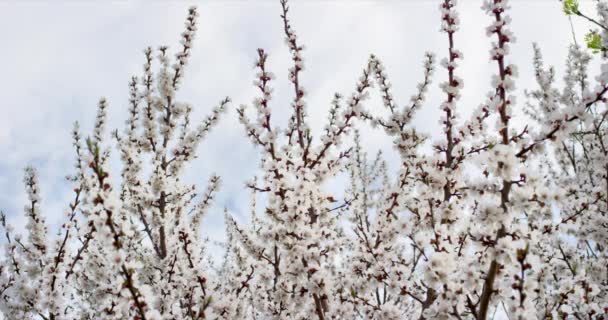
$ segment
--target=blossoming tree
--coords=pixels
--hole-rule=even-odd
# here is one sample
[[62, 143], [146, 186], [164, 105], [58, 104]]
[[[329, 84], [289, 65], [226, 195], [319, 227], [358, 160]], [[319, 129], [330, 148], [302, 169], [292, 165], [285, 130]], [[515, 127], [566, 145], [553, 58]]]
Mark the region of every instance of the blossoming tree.
[[[36, 169], [27, 166], [24, 181], [28, 198], [24, 211], [27, 222], [25, 237], [14, 233], [3, 213], [0, 217], [6, 244], [0, 268], [0, 311], [9, 319], [490, 319], [500, 313], [511, 319], [608, 319], [608, 110], [605, 97], [608, 87], [608, 3], [597, 1], [597, 18], [581, 11], [577, 0], [563, 0], [564, 13], [587, 20], [594, 28], [585, 38], [588, 49], [572, 44], [567, 58], [563, 89], [556, 86], [556, 71], [544, 65], [539, 44], [533, 47], [536, 88], [528, 88], [523, 102], [516, 102], [514, 92], [518, 69], [508, 54], [515, 38], [510, 29], [509, 0], [484, 0], [482, 9], [489, 15], [490, 59], [495, 69], [486, 95], [468, 119], [461, 117], [460, 93], [464, 83], [458, 66], [464, 55], [459, 49], [457, 0], [438, 0], [441, 26], [447, 45], [436, 71], [436, 54], [424, 54], [422, 78], [408, 104], [398, 104], [381, 58], [371, 55], [348, 98], [335, 93], [324, 130], [316, 134], [309, 126], [303, 76], [303, 46], [290, 21], [288, 0], [280, 0], [282, 25], [292, 64], [287, 73], [293, 96], [289, 121], [282, 129], [272, 118], [273, 79], [267, 51], [257, 49], [255, 86], [259, 92], [251, 107], [243, 104], [235, 110], [247, 136], [261, 153], [259, 176], [245, 185], [252, 196], [250, 222], [239, 222], [225, 209], [226, 233], [225, 253], [218, 268], [210, 266], [200, 225], [219, 187], [220, 177], [212, 176], [205, 192], [183, 182], [184, 167], [196, 157], [196, 147], [217, 122], [231, 100], [225, 98], [194, 128], [189, 117], [193, 107], [177, 98], [196, 30], [197, 9], [189, 9], [179, 51], [172, 60], [167, 47], [146, 48], [143, 75], [130, 80], [129, 114], [124, 131], [111, 133], [123, 167], [117, 174], [109, 167], [110, 146], [105, 129], [108, 101], [100, 99], [93, 133], [84, 140], [76, 123], [73, 132], [75, 155], [74, 173], [68, 178], [75, 192], [57, 236], [51, 237], [41, 207]], [[412, 118], [424, 106], [433, 76], [441, 77], [441, 133], [435, 141], [413, 127]], [[384, 132], [400, 157], [394, 173], [380, 154], [370, 160], [355, 127], [370, 125]], [[374, 86], [382, 99], [385, 117], [371, 105], [364, 105]], [[341, 190], [328, 190], [323, 185], [341, 174], [350, 178]], [[594, 54], [599, 57], [601, 69], [594, 79], [590, 75]]]
[[[207, 277], [204, 257], [204, 248], [199, 229], [201, 219], [212, 201], [219, 182], [219, 177], [212, 177], [207, 191], [203, 192], [198, 203], [193, 201], [199, 192], [194, 186], [186, 185], [181, 181], [184, 165], [195, 158], [197, 146], [215, 124], [230, 100], [225, 97], [209, 116], [193, 128], [190, 119], [191, 105], [178, 100], [177, 94], [189, 58], [196, 29], [197, 10], [192, 8], [188, 13], [179, 51], [172, 63], [166, 47], [145, 50], [144, 72], [140, 78], [133, 77], [130, 83], [129, 118], [123, 133], [112, 132], [123, 164], [119, 179], [114, 179], [108, 165], [110, 149], [105, 139], [105, 128], [107, 101], [100, 98], [93, 134], [83, 143], [77, 123], [74, 128], [73, 138], [76, 155], [75, 173], [68, 178], [74, 185], [74, 200], [69, 205], [66, 219], [57, 238], [48, 238], [44, 219], [39, 210], [40, 199], [35, 169], [26, 168], [25, 183], [29, 199], [26, 209], [28, 238], [13, 235], [2, 214], [2, 224], [6, 230], [6, 257], [1, 266], [2, 311], [11, 319], [179, 319], [204, 317], [209, 314], [213, 289]], [[153, 62], [159, 62], [158, 72], [153, 71]]]

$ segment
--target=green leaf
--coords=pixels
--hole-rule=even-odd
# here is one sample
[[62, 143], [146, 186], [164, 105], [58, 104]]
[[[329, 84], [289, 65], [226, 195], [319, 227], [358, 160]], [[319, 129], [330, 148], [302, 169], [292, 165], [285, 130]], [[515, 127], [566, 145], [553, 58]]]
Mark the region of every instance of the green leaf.
[[99, 156], [100, 151], [98, 143], [94, 141], [89, 137], [87, 137], [86, 142], [87, 146], [92, 155], [99, 158]]
[[585, 35], [584, 40], [587, 45], [588, 48], [592, 49], [592, 53], [597, 53], [604, 50], [601, 39], [598, 33], [594, 31], [591, 31], [591, 32]]
[[578, 0], [563, 0], [563, 10], [566, 15], [571, 15], [580, 13], [579, 12], [579, 5]]

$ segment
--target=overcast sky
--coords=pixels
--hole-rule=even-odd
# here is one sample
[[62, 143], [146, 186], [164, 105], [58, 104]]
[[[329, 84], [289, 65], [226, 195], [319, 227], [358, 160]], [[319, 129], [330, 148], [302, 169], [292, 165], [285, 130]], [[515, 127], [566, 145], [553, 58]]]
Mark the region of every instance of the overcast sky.
[[[265, 48], [269, 54], [268, 67], [278, 76], [273, 85], [277, 98], [272, 102], [275, 124], [285, 125], [292, 93], [286, 76], [290, 62], [282, 31], [278, 0], [258, 1], [205, 1], [199, 2], [173, 1], [4, 1], [0, 2], [0, 31], [2, 70], [0, 77], [0, 206], [18, 230], [23, 228], [22, 208], [25, 203], [21, 169], [27, 164], [36, 165], [40, 174], [43, 212], [52, 225], [59, 223], [70, 199], [70, 187], [63, 178], [71, 171], [73, 160], [70, 133], [73, 121], [80, 122], [85, 134], [91, 129], [99, 96], [106, 96], [109, 102], [109, 129], [121, 128], [126, 116], [128, 92], [127, 83], [131, 76], [141, 74], [144, 47], [166, 45], [176, 49], [188, 5], [197, 4], [200, 12], [199, 29], [179, 97], [195, 106], [192, 120], [201, 119], [225, 96], [230, 96], [234, 103], [213, 132], [199, 149], [199, 157], [188, 170], [187, 181], [198, 183], [203, 189], [212, 171], [222, 176], [223, 184], [218, 200], [205, 221], [205, 230], [212, 239], [221, 239], [223, 233], [222, 210], [225, 206], [242, 221], [248, 213], [249, 197], [243, 186], [256, 172], [258, 154], [245, 137], [234, 110], [240, 104], [249, 103], [255, 94], [253, 83], [256, 48]], [[292, 0], [291, 18], [295, 29], [306, 47], [304, 54], [307, 69], [300, 79], [309, 93], [308, 104], [312, 127], [317, 130], [324, 125], [327, 111], [334, 92], [351, 93], [369, 54], [374, 53], [385, 63], [399, 103], [407, 103], [422, 75], [421, 63], [425, 51], [435, 52], [440, 59], [446, 55], [446, 37], [440, 31], [439, 0], [331, 1]], [[569, 23], [557, 0], [512, 0], [513, 32], [518, 37], [509, 60], [517, 62], [520, 72], [518, 105], [523, 104], [522, 89], [534, 87], [532, 69], [532, 42], [539, 42], [547, 64], [555, 65], [561, 78], [565, 58], [572, 36]], [[464, 115], [481, 103], [490, 87], [488, 80], [496, 68], [488, 59], [490, 39], [484, 33], [491, 19], [483, 13], [478, 0], [462, 0], [459, 6], [462, 24], [456, 36], [456, 47], [464, 53], [464, 60], [457, 72], [465, 81], [463, 96], [458, 106]], [[439, 105], [443, 98], [436, 85], [446, 77], [444, 69], [438, 69], [427, 103], [415, 118], [415, 125], [422, 131], [431, 135], [437, 132]], [[380, 132], [366, 129], [362, 139], [371, 153], [383, 148], [392, 162], [397, 158], [390, 148], [390, 141]], [[576, 19], [574, 23], [579, 41], [590, 26]], [[377, 95], [366, 106], [371, 109], [380, 107]], [[592, 13], [592, 1], [582, 1], [584, 11]]]

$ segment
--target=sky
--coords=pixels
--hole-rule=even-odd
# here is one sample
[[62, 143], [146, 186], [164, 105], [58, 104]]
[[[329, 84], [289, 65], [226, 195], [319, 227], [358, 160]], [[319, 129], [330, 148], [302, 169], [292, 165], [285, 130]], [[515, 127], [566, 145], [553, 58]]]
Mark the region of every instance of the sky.
[[[223, 207], [243, 222], [249, 209], [249, 194], [243, 186], [257, 171], [259, 154], [246, 137], [234, 110], [241, 104], [250, 104], [256, 92], [253, 86], [256, 48], [264, 48], [269, 55], [268, 68], [278, 76], [273, 85], [276, 97], [272, 103], [274, 124], [285, 126], [293, 93], [286, 78], [290, 60], [282, 31], [279, 0], [241, 1], [70, 1], [2, 0], [0, 4], [0, 29], [2, 70], [0, 79], [0, 209], [8, 215], [11, 224], [21, 231], [26, 223], [22, 213], [26, 198], [22, 182], [23, 166], [31, 164], [39, 170], [43, 213], [50, 224], [55, 227], [61, 222], [71, 197], [71, 188], [64, 177], [71, 172], [74, 156], [70, 135], [73, 122], [78, 121], [86, 134], [92, 129], [98, 100], [102, 95], [109, 100], [108, 129], [122, 129], [126, 119], [129, 77], [141, 74], [144, 47], [164, 45], [177, 48], [188, 6], [197, 5], [200, 13], [199, 30], [178, 98], [195, 106], [191, 120], [202, 119], [224, 96], [231, 96], [233, 103], [218, 125], [198, 149], [198, 158], [187, 168], [186, 179], [204, 189], [210, 175], [215, 172], [222, 177], [223, 183], [216, 202], [204, 222], [204, 232], [213, 240], [223, 239]], [[319, 132], [325, 122], [333, 93], [350, 94], [370, 54], [375, 54], [385, 63], [398, 104], [406, 104], [422, 77], [423, 54], [429, 50], [442, 59], [446, 54], [446, 36], [440, 32], [439, 0], [347, 1], [296, 0], [291, 3], [290, 17], [301, 42], [307, 46], [304, 54], [306, 69], [300, 78], [307, 94], [312, 131]], [[523, 90], [535, 88], [532, 65], [532, 42], [539, 42], [547, 64], [555, 66], [559, 76], [563, 75], [564, 63], [572, 37], [570, 25], [557, 0], [513, 0], [512, 5], [512, 29], [517, 38], [508, 59], [519, 66], [518, 105], [524, 104]], [[488, 59], [491, 39], [484, 32], [491, 19], [480, 9], [481, 0], [461, 0], [459, 6], [461, 29], [455, 36], [456, 46], [465, 55], [457, 74], [466, 82], [458, 107], [463, 117], [480, 104], [491, 87], [488, 81], [497, 68]], [[439, 134], [439, 105], [444, 98], [437, 85], [445, 78], [445, 70], [437, 68], [427, 101], [414, 120], [414, 126], [432, 137]], [[395, 163], [397, 156], [391, 148], [391, 142], [382, 132], [362, 126], [362, 140], [369, 153], [384, 150], [390, 163]], [[575, 18], [574, 29], [579, 41], [591, 26]], [[376, 92], [366, 106], [370, 109], [382, 109]], [[591, 1], [581, 1], [583, 11], [593, 13]]]

